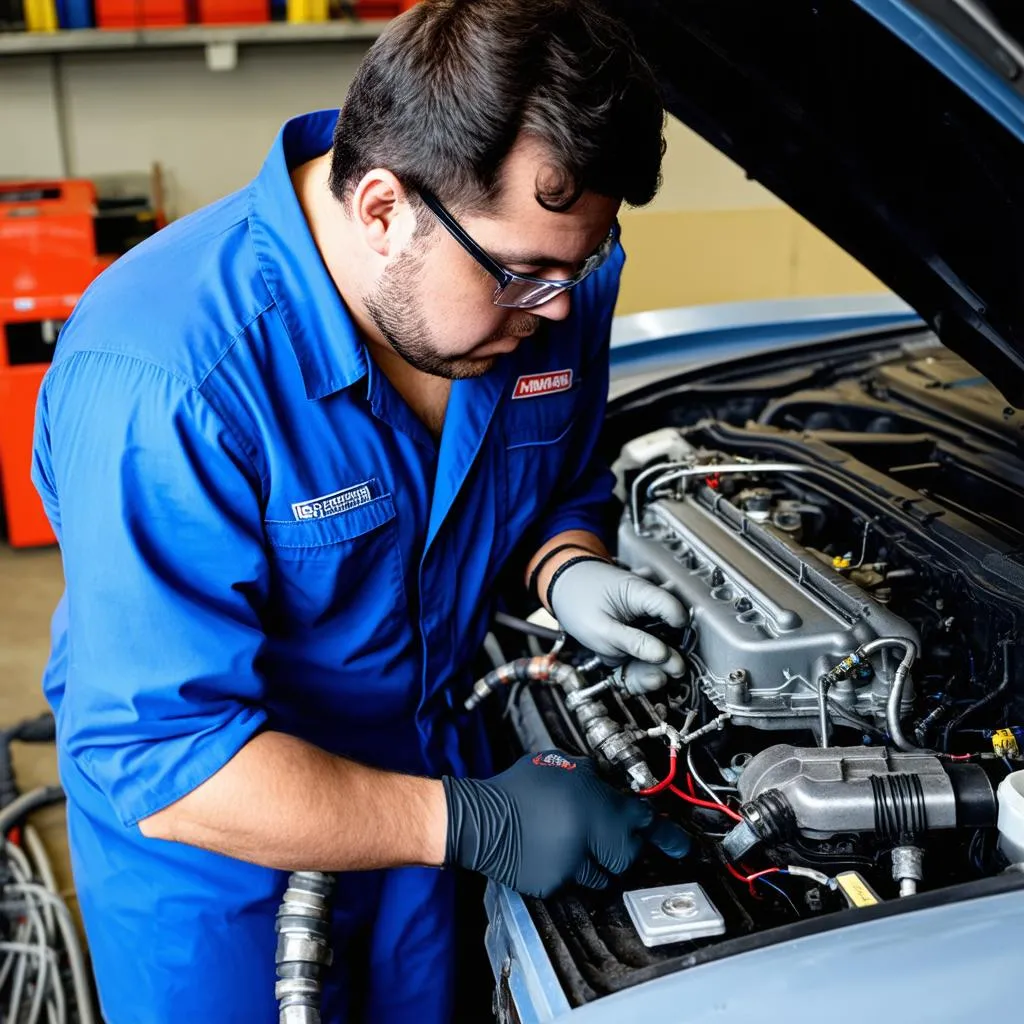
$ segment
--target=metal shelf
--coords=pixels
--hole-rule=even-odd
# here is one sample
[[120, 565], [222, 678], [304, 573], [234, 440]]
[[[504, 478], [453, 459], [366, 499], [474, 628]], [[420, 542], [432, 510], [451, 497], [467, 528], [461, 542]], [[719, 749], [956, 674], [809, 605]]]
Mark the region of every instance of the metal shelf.
[[277, 23], [224, 26], [191, 25], [178, 28], [125, 30], [88, 29], [59, 31], [52, 33], [22, 32], [0, 32], [0, 58], [5, 56], [133, 50], [143, 48], [166, 48], [311, 43], [364, 42], [376, 39], [388, 23], [387, 19], [309, 23]]

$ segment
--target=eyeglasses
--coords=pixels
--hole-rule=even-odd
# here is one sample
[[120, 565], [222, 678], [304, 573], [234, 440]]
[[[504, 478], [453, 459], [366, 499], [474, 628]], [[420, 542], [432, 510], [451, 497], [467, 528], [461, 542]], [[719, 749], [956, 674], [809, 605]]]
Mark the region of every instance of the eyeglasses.
[[420, 195], [427, 207], [452, 236], [498, 283], [492, 298], [494, 305], [505, 308], [527, 309], [537, 307], [572, 289], [605, 263], [619, 241], [619, 226], [616, 221], [599, 248], [585, 260], [581, 269], [570, 278], [558, 280], [518, 274], [509, 270], [495, 260], [471, 238], [435, 196], [427, 190], [420, 190]]

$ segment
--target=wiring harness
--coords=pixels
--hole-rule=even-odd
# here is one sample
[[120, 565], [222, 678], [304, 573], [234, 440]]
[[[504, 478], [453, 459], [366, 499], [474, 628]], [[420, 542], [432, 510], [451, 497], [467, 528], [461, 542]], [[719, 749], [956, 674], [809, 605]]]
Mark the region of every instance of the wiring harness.
[[0, 1020], [7, 1024], [67, 1024], [92, 1024], [96, 1019], [90, 973], [72, 916], [57, 887], [52, 864], [42, 840], [27, 818], [39, 809], [63, 801], [64, 795], [60, 787], [42, 787], [20, 795], [13, 771], [10, 747], [12, 741], [48, 742], [54, 739], [54, 722], [49, 713], [0, 732]]

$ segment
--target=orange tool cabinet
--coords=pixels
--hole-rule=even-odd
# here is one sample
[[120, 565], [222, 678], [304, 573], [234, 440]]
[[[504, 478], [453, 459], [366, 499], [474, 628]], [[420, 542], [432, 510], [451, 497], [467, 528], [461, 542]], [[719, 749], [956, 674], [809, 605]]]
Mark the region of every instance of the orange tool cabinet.
[[98, 259], [95, 248], [96, 191], [88, 181], [0, 182], [0, 490], [8, 542], [15, 547], [49, 544], [55, 541], [30, 478], [34, 411], [40, 383], [48, 367], [59, 329], [88, 284], [110, 260]]

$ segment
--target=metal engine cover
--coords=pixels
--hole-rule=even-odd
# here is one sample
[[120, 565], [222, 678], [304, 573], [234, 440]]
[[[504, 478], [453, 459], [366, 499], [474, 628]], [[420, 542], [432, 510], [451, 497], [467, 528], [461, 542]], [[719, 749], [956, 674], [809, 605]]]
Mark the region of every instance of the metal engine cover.
[[759, 752], [744, 768], [738, 783], [739, 795], [744, 804], [773, 789], [782, 793], [793, 810], [801, 832], [811, 838], [828, 838], [838, 833], [857, 832], [876, 832], [878, 828], [875, 791], [879, 781], [895, 776], [914, 776], [927, 830], [954, 828], [957, 824], [958, 812], [954, 785], [938, 758], [925, 752], [913, 753], [895, 751], [880, 747], [799, 748], [788, 745], [776, 745]]
[[[667, 587], [689, 607], [697, 637], [693, 660], [703, 689], [719, 710], [729, 712], [736, 724], [776, 730], [813, 727], [818, 713], [818, 678], [862, 644], [881, 636], [905, 637], [918, 643], [916, 632], [907, 622], [870, 598], [863, 590], [830, 569], [793, 539], [761, 525], [717, 492], [705, 487], [676, 498], [661, 498], [646, 505], [639, 534], [625, 516], [618, 537], [619, 557], [625, 564]], [[870, 677], [845, 681], [828, 692], [830, 699], [858, 714], [884, 723], [886, 697], [899, 660], [890, 651], [875, 654]], [[903, 696], [904, 710], [909, 711], [914, 695], [908, 683]]]

